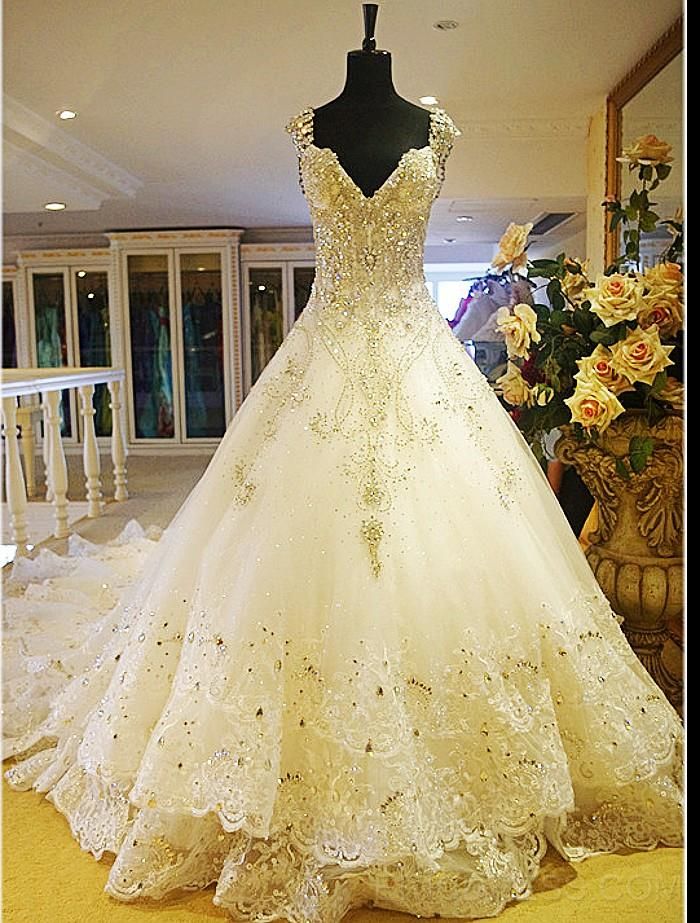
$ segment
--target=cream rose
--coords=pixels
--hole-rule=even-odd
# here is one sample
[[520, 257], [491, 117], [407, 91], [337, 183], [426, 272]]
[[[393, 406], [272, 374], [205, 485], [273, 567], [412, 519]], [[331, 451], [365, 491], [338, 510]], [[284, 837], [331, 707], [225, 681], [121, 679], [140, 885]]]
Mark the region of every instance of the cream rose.
[[537, 316], [533, 308], [526, 304], [517, 304], [511, 309], [505, 306], [499, 309], [496, 315], [496, 322], [497, 326], [504, 336], [509, 357], [526, 358], [532, 341], [536, 343], [541, 340], [541, 336], [536, 326], [537, 322]]
[[595, 286], [586, 290], [586, 297], [591, 301], [591, 311], [597, 315], [608, 328], [622, 321], [636, 319], [637, 315], [643, 304], [643, 284], [635, 277], [618, 274], [608, 276], [600, 275], [597, 279]]
[[644, 273], [640, 278], [649, 292], [657, 292], [661, 291], [681, 295], [684, 287], [684, 278], [682, 270], [679, 264], [662, 262], [652, 267], [647, 268]]
[[624, 163], [629, 163], [633, 166], [642, 165], [651, 165], [671, 163], [673, 159], [670, 155], [672, 148], [670, 144], [661, 140], [652, 133], [639, 138], [631, 145], [623, 150], [622, 155], [616, 159]]
[[641, 382], [651, 385], [657, 373], [673, 363], [669, 357], [674, 346], [663, 346], [660, 341], [658, 329], [654, 326], [646, 330], [640, 327], [628, 333], [624, 340], [613, 345], [611, 349], [613, 357], [612, 364], [616, 371], [623, 375], [632, 383]]
[[[577, 304], [584, 300], [586, 291], [591, 285], [587, 277], [589, 264], [588, 260], [584, 261], [577, 259], [567, 259], [564, 264], [566, 272], [561, 281], [561, 287], [563, 292], [568, 299], [575, 304]], [[574, 273], [569, 271], [568, 264], [576, 264], [580, 266], [582, 271]]]
[[619, 394], [632, 389], [629, 380], [617, 371], [612, 365], [613, 355], [604, 345], [599, 344], [590, 356], [585, 357], [577, 361], [579, 371], [574, 377], [578, 380], [588, 380], [592, 377], [597, 378], [603, 385], [614, 393]]
[[656, 325], [661, 336], [671, 338], [675, 336], [683, 326], [683, 310], [679, 295], [671, 292], [658, 291], [649, 293], [645, 298], [645, 303], [638, 315], [638, 323], [644, 330]]
[[496, 381], [497, 388], [502, 395], [506, 402], [512, 406], [528, 405], [532, 403], [532, 396], [531, 391], [520, 370], [515, 364], [509, 361], [507, 364], [507, 371], [500, 377]]
[[528, 236], [533, 226], [532, 222], [521, 226], [510, 222], [498, 245], [498, 252], [492, 261], [492, 266], [498, 270], [502, 270], [510, 264], [513, 272], [520, 272], [526, 267], [527, 263], [526, 249]]
[[579, 378], [573, 397], [564, 401], [571, 411], [572, 422], [579, 423], [586, 429], [597, 428], [599, 432], [603, 432], [615, 418], [624, 413], [624, 408], [616, 395], [602, 384], [594, 375], [590, 378]]

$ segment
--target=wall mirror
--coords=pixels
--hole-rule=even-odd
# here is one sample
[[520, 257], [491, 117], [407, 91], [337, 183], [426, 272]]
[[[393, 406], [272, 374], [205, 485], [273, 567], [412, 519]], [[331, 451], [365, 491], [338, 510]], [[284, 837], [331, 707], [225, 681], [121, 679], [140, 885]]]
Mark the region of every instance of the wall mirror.
[[[655, 210], [663, 219], [672, 218], [683, 205], [683, 76], [684, 72], [683, 23], [681, 18], [672, 26], [611, 92], [607, 102], [606, 194], [624, 198], [634, 186], [637, 175], [615, 159], [641, 135], [653, 134], [673, 145], [673, 159], [671, 175], [654, 194]], [[640, 250], [644, 264], [654, 264], [669, 244], [670, 238], [666, 230], [662, 227], [650, 234], [643, 234]], [[620, 232], [611, 233], [606, 229], [605, 260], [608, 265], [620, 254]]]

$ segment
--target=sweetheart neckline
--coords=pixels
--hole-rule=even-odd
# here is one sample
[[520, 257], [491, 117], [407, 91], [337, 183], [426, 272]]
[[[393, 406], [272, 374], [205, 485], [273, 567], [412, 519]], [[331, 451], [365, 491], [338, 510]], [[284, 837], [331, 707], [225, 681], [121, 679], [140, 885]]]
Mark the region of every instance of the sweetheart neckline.
[[339, 170], [357, 194], [366, 202], [372, 202], [387, 187], [402, 167], [408, 154], [421, 153], [427, 151], [433, 152], [432, 140], [436, 110], [429, 110], [429, 128], [428, 143], [419, 148], [412, 147], [403, 152], [396, 165], [384, 181], [372, 195], [367, 196], [349, 174], [341, 162], [336, 152], [330, 147], [320, 147], [314, 142], [315, 132], [315, 111], [312, 106], [308, 108], [311, 116], [310, 123], [310, 130], [311, 138], [308, 142], [308, 147], [313, 148], [319, 152], [326, 152], [331, 155]]

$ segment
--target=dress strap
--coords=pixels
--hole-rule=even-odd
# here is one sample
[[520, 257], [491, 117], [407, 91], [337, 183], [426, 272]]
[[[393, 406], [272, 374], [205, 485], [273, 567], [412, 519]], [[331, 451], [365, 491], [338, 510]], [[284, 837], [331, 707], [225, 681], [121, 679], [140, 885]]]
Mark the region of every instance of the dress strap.
[[314, 112], [311, 107], [306, 107], [297, 115], [290, 119], [286, 126], [286, 130], [291, 134], [293, 142], [299, 154], [309, 146], [313, 141], [313, 120]]
[[453, 145], [454, 140], [460, 133], [450, 116], [442, 108], [435, 108], [431, 113], [429, 143], [436, 159], [438, 179], [442, 182], [445, 176], [445, 166]]

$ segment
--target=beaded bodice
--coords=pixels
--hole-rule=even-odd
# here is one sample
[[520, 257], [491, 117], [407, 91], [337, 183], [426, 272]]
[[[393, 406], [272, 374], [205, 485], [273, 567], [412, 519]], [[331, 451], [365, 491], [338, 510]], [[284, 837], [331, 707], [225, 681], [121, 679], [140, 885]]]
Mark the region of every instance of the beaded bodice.
[[390, 175], [373, 195], [366, 196], [343, 168], [335, 152], [326, 147], [317, 147], [314, 142], [314, 109], [306, 108], [287, 124], [298, 153], [301, 184], [311, 212], [317, 256], [315, 292], [326, 301], [341, 298], [350, 311], [365, 299], [369, 286], [378, 295], [405, 298], [416, 286], [424, 288], [423, 253], [425, 234], [432, 203], [439, 193], [444, 176], [445, 164], [457, 131], [450, 117], [441, 109], [431, 110], [428, 145], [405, 152]]

